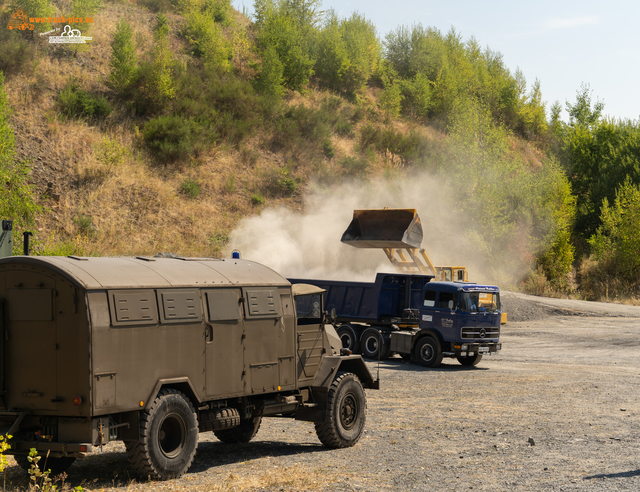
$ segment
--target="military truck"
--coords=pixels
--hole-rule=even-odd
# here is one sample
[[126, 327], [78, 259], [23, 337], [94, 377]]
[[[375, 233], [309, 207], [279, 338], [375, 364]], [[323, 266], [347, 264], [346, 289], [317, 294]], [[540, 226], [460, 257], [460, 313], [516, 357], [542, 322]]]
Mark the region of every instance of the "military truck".
[[456, 358], [464, 366], [476, 366], [485, 355], [494, 354], [501, 349], [500, 339], [501, 311], [500, 292], [498, 287], [459, 281], [433, 281], [434, 276], [391, 273], [378, 273], [374, 283], [291, 278], [289, 282], [315, 285], [325, 291], [325, 307], [332, 312], [333, 319], [344, 348], [372, 359], [384, 359], [395, 352], [426, 367], [438, 367], [444, 357]]
[[183, 475], [192, 464], [200, 432], [212, 431], [223, 443], [248, 442], [257, 434], [263, 417], [287, 417], [315, 423], [316, 434], [323, 444], [332, 448], [354, 446], [365, 426], [366, 399], [363, 388], [379, 388], [360, 355], [341, 355], [341, 343], [332, 326], [324, 322], [322, 289], [309, 285], [294, 285], [265, 266], [246, 260], [173, 257], [101, 258], [16, 256], [0, 259], [0, 433], [12, 435], [10, 452], [22, 468], [29, 469], [28, 453], [34, 447], [46, 460], [45, 467], [56, 474], [90, 451], [113, 441], [124, 441], [130, 462], [141, 478], [168, 479]]

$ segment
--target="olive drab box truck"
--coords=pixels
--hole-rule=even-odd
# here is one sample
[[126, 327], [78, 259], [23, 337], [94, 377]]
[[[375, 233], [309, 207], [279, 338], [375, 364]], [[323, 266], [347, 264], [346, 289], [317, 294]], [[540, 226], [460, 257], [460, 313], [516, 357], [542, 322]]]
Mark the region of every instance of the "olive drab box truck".
[[501, 315], [500, 291], [498, 287], [459, 281], [433, 281], [433, 276], [404, 274], [378, 273], [374, 283], [303, 279], [289, 279], [293, 284], [300, 283], [316, 285], [325, 291], [325, 308], [332, 313], [336, 329], [344, 347], [355, 353], [361, 353], [369, 359], [384, 359], [395, 353], [414, 360], [426, 367], [437, 367], [444, 357], [456, 358], [464, 366], [478, 365], [484, 355], [494, 354], [501, 349], [500, 337]]
[[99, 258], [18, 256], [0, 259], [0, 433], [12, 435], [10, 452], [21, 467], [29, 469], [27, 454], [32, 447], [47, 458], [46, 468], [59, 473], [84, 454], [112, 441], [124, 441], [131, 464], [142, 478], [170, 479], [186, 472], [194, 458], [199, 432], [212, 431], [224, 443], [248, 442], [256, 435], [263, 417], [274, 416], [313, 422], [320, 441], [330, 448], [353, 446], [360, 438], [365, 424], [365, 388], [377, 388], [377, 384], [360, 356], [346, 355], [332, 325], [324, 323], [321, 288], [309, 285], [293, 285], [268, 267], [238, 259], [200, 259], [173, 257]]

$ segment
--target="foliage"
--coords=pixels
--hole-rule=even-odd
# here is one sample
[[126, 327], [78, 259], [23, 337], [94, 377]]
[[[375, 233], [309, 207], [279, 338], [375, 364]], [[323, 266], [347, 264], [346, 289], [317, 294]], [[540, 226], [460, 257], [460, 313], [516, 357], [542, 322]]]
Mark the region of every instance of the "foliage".
[[133, 38], [133, 30], [130, 25], [126, 20], [122, 19], [117, 23], [115, 32], [111, 43], [112, 53], [110, 64], [111, 69], [108, 80], [111, 86], [116, 90], [123, 93], [129, 90], [137, 78], [137, 68], [138, 64], [136, 52], [135, 42]]
[[201, 191], [201, 187], [199, 183], [191, 178], [186, 178], [181, 182], [180, 187], [180, 193], [190, 198], [195, 199], [200, 195]]
[[[15, 0], [9, 4], [8, 10], [12, 13], [18, 10], [22, 10], [28, 17], [48, 17], [54, 14], [55, 9], [50, 0]], [[34, 28], [41, 33], [49, 29], [50, 25], [37, 23]]]
[[382, 76], [383, 90], [379, 97], [379, 105], [389, 118], [397, 118], [400, 114], [400, 109], [401, 111], [403, 97], [401, 85], [388, 75]]
[[251, 201], [252, 205], [256, 206], [263, 205], [264, 203], [264, 198], [262, 195], [258, 194], [255, 194], [251, 196]]
[[262, 67], [255, 79], [254, 86], [259, 93], [279, 99], [281, 98], [285, 91], [284, 84], [284, 67], [277, 54], [275, 47], [271, 46], [266, 46], [262, 54]]
[[159, 116], [148, 121], [145, 125], [143, 131], [143, 139], [146, 145], [160, 160], [171, 161], [181, 158], [185, 158], [195, 151], [199, 147], [201, 129], [200, 125], [196, 122], [178, 115], [168, 115], [166, 116]]
[[59, 93], [57, 100], [58, 107], [62, 114], [71, 118], [104, 118], [111, 114], [112, 109], [107, 99], [102, 96], [95, 96], [81, 89], [77, 81], [73, 80]]
[[109, 172], [123, 163], [130, 154], [127, 148], [121, 145], [114, 139], [105, 136], [100, 143], [94, 150], [97, 159], [106, 169]]
[[[282, 67], [282, 86], [290, 90], [303, 91], [309, 83], [309, 78], [313, 73], [313, 61], [310, 55], [310, 47], [315, 27], [319, 17], [317, 6], [320, 0], [255, 0], [255, 23], [258, 31], [257, 42], [262, 54], [272, 47], [278, 60]], [[264, 83], [268, 80], [275, 85], [278, 81], [278, 75], [263, 79], [263, 93], [276, 94], [282, 91], [278, 87], [266, 88]], [[274, 62], [277, 68], [277, 62], [273, 61], [273, 54], [269, 54], [272, 58], [269, 68], [273, 73]]]
[[206, 10], [204, 11], [193, 11], [188, 13], [186, 23], [182, 33], [189, 42], [191, 47], [191, 54], [202, 59], [205, 64], [222, 72], [228, 72], [231, 66], [230, 61], [233, 57], [233, 53], [231, 44], [224, 35], [222, 27], [214, 21], [214, 17]]
[[610, 205], [608, 199], [604, 198], [601, 210], [601, 223], [596, 232], [589, 240], [596, 260], [613, 275], [631, 284], [635, 284], [635, 291], [640, 287], [640, 229], [640, 186], [632, 182], [632, 178], [628, 176], [616, 192], [614, 203]]
[[[492, 115], [495, 120], [502, 123], [525, 138], [534, 139], [540, 138], [546, 131], [546, 116], [538, 81], [534, 82], [530, 93], [526, 93], [526, 81], [520, 71], [512, 75], [505, 66], [501, 55], [488, 49], [482, 50], [474, 37], [465, 42], [453, 28], [445, 36], [437, 29], [417, 24], [410, 28], [401, 26], [387, 34], [385, 41], [385, 60], [403, 82], [403, 96], [409, 99], [403, 107], [405, 114], [415, 112], [422, 117], [426, 116], [450, 123], [460, 107], [470, 102], [483, 105]], [[412, 101], [417, 101], [420, 109], [416, 112]]]
[[324, 85], [334, 90], [350, 93], [362, 90], [373, 73], [377, 70], [381, 51], [380, 43], [376, 35], [376, 30], [372, 23], [359, 14], [355, 13], [348, 19], [339, 19], [335, 11], [331, 9], [326, 16], [323, 28], [319, 33], [315, 68], [315, 72]]
[[598, 102], [592, 105], [590, 90], [588, 86], [583, 85], [577, 95], [575, 104], [566, 103], [570, 117], [569, 124], [561, 122], [556, 123], [556, 134], [560, 140], [561, 158], [569, 176], [573, 190], [577, 198], [577, 210], [574, 234], [580, 247], [594, 234], [601, 223], [600, 208], [606, 198], [612, 204], [618, 189], [628, 177], [633, 184], [640, 184], [640, 123], [632, 121], [617, 121], [602, 118], [604, 103]]
[[[71, 7], [71, 12], [74, 17], [83, 18], [92, 17], [103, 8], [103, 0], [72, 0]], [[87, 32], [93, 24], [84, 22], [73, 24], [74, 28], [80, 29], [83, 34]]]
[[145, 86], [145, 90], [150, 101], [159, 108], [168, 100], [172, 99], [175, 95], [175, 89], [173, 81], [174, 63], [173, 56], [169, 46], [168, 35], [170, 30], [166, 16], [159, 13], [156, 17], [156, 25], [154, 29], [154, 44], [151, 55], [151, 61], [149, 65], [149, 71]]

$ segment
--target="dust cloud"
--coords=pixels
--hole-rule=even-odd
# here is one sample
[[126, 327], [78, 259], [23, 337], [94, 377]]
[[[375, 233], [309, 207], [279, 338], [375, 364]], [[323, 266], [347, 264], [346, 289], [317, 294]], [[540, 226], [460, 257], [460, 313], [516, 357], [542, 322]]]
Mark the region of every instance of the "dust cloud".
[[260, 215], [244, 219], [230, 235], [227, 254], [237, 248], [244, 259], [248, 259], [267, 265], [285, 277], [364, 281], [373, 282], [376, 272], [395, 272], [382, 249], [354, 248], [339, 241], [351, 221], [354, 209], [385, 208], [416, 208], [421, 219], [424, 235], [422, 245], [435, 265], [466, 266], [469, 272], [469, 279], [476, 282], [492, 283], [496, 278], [494, 269], [487, 267], [483, 253], [487, 248], [461, 207], [454, 188], [432, 175], [421, 174], [408, 177], [344, 183], [330, 188], [312, 182], [304, 195], [304, 213], [299, 213], [283, 208], [266, 208]]

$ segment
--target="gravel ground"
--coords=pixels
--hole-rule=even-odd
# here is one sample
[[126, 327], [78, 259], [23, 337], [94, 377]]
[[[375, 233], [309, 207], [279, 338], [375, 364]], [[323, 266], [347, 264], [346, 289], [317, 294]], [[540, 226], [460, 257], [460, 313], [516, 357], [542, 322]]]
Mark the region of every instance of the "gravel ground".
[[[198, 452], [191, 470], [180, 479], [161, 483], [132, 482], [122, 445], [108, 445], [101, 453], [93, 453], [69, 470], [67, 484], [81, 485], [87, 490], [150, 490], [353, 491], [427, 491], [431, 490], [530, 491], [640, 491], [640, 419], [638, 358], [640, 354], [640, 307], [541, 298], [506, 292], [502, 297], [510, 322], [502, 330], [503, 351], [497, 356], [486, 357], [476, 368], [464, 368], [450, 358], [439, 368], [430, 371], [396, 357], [380, 363], [381, 391], [367, 390], [368, 417], [365, 435], [354, 448], [327, 451], [318, 441], [312, 424], [280, 419], [265, 419], [255, 441], [245, 445], [224, 445], [209, 434], [201, 434]], [[7, 469], [7, 489], [26, 487], [27, 481], [15, 465]]]

